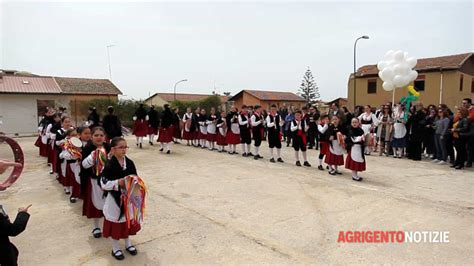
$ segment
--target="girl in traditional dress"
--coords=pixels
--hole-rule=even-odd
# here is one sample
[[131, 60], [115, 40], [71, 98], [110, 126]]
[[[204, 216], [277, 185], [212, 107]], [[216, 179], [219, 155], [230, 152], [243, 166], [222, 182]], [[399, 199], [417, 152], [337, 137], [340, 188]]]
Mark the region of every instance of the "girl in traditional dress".
[[325, 114], [321, 116], [319, 124], [317, 126], [319, 137], [320, 152], [318, 157], [319, 161], [318, 169], [320, 170], [324, 170], [323, 164], [323, 160], [326, 155], [326, 158], [329, 152], [329, 144], [327, 130], [329, 126], [329, 119], [327, 114]]
[[63, 151], [59, 154], [59, 158], [63, 160], [61, 164], [61, 171], [64, 177], [64, 181], [63, 185], [66, 191], [70, 191], [71, 194], [70, 199], [70, 203], [75, 203], [78, 198], [82, 198], [81, 192], [80, 177], [80, 160], [82, 159], [81, 148], [75, 147], [71, 140], [72, 137], [77, 137], [77, 131], [71, 128], [67, 130], [65, 134], [66, 136], [65, 141], [62, 145]]
[[360, 127], [360, 123], [357, 118], [353, 118], [351, 122], [351, 126], [346, 137], [347, 148], [348, 154], [346, 160], [345, 168], [352, 171], [352, 179], [355, 181], [362, 181], [363, 178], [358, 175], [359, 172], [366, 170], [366, 164], [364, 154], [364, 144], [365, 146], [364, 131]]
[[173, 118], [173, 114], [168, 104], [164, 104], [164, 109], [161, 115], [161, 126], [160, 126], [158, 142], [160, 142], [161, 147], [159, 151], [164, 151], [166, 148], [166, 154], [170, 154], [171, 152], [172, 145], [173, 141], [173, 130], [172, 126]]
[[225, 152], [225, 151], [224, 147], [227, 145], [226, 138], [227, 128], [226, 119], [226, 115], [224, 111], [222, 111], [216, 123], [217, 133], [216, 140], [218, 147], [217, 146], [218, 152]]
[[155, 106], [153, 104], [150, 108], [150, 109], [147, 114], [148, 122], [148, 130], [149, 144], [153, 146], [154, 144], [154, 137], [158, 134], [158, 130], [160, 121], [158, 112], [155, 110]]
[[210, 111], [210, 115], [208, 116], [206, 121], [207, 129], [207, 138], [208, 146], [209, 150], [214, 150], [215, 148], [215, 143], [217, 138], [217, 134], [216, 130], [217, 130], [216, 124], [218, 119], [216, 113], [215, 109], [213, 106]]
[[379, 123], [377, 130], [378, 145], [380, 150], [379, 151], [379, 156], [381, 156], [385, 153], [387, 157], [389, 155], [390, 141], [392, 130], [393, 121], [392, 116], [391, 110], [389, 105], [384, 105], [383, 108], [378, 117]]
[[140, 148], [141, 149], [142, 148], [143, 138], [147, 135], [148, 131], [148, 125], [146, 120], [147, 116], [147, 112], [143, 104], [140, 104], [138, 109], [135, 112], [133, 118], [134, 122], [134, 126], [133, 133], [136, 137], [136, 146]]
[[303, 156], [304, 162], [304, 166], [311, 167], [311, 166], [307, 160], [307, 156], [306, 152], [307, 148], [307, 142], [306, 133], [309, 128], [306, 122], [302, 117], [302, 112], [298, 110], [295, 113], [295, 118], [290, 125], [290, 129], [292, 133], [293, 139], [292, 141], [295, 152], [296, 165], [301, 166], [299, 155], [299, 151], [301, 150]]
[[102, 172], [101, 185], [102, 189], [106, 192], [106, 197], [103, 209], [104, 218], [103, 235], [106, 238], [112, 237], [112, 256], [118, 260], [124, 260], [124, 254], [120, 248], [119, 239], [125, 239], [125, 248], [128, 253], [132, 255], [137, 255], [137, 248], [133, 246], [129, 236], [134, 235], [141, 229], [139, 224], [131, 222], [129, 227], [126, 220], [124, 207], [121, 200], [122, 191], [125, 187], [126, 177], [130, 175], [137, 175], [137, 171], [134, 162], [125, 155], [128, 148], [127, 143], [122, 137], [117, 137], [111, 140], [111, 151], [112, 157], [107, 162]]
[[69, 195], [71, 191], [68, 187], [71, 185], [65, 185], [66, 181], [65, 170], [66, 170], [64, 162], [64, 159], [60, 158], [59, 156], [63, 149], [63, 145], [65, 141], [67, 129], [68, 130], [72, 128], [72, 123], [70, 118], [66, 116], [63, 116], [59, 125], [60, 128], [54, 133], [54, 139], [56, 154], [56, 158], [57, 164], [56, 162], [58, 176], [57, 177], [58, 182], [64, 186], [65, 194]]
[[226, 136], [226, 142], [229, 146], [229, 154], [238, 154], [236, 151], [236, 145], [240, 143], [241, 141], [240, 134], [239, 115], [238, 110], [236, 107], [232, 106], [230, 111], [226, 118], [227, 129]]
[[329, 139], [329, 151], [326, 156], [325, 161], [329, 166], [329, 174], [334, 175], [339, 174], [343, 174], [337, 170], [339, 165], [344, 165], [343, 150], [343, 146], [344, 142], [341, 131], [339, 127], [339, 118], [333, 115], [331, 125], [330, 123], [328, 127], [327, 132]]
[[194, 136], [193, 132], [194, 132], [192, 125], [192, 118], [193, 116], [192, 111], [190, 107], [187, 107], [186, 112], [183, 116], [182, 121], [184, 125], [183, 134], [183, 139], [187, 141], [187, 146], [190, 146], [193, 140], [193, 136]]
[[400, 104], [399, 104], [394, 108], [393, 117], [393, 124], [394, 122], [393, 129], [393, 138], [391, 144], [393, 151], [393, 157], [396, 158], [402, 158], [404, 149], [405, 149], [406, 145], [406, 134], [407, 132], [405, 124], [406, 122], [404, 119], [405, 113]]
[[374, 128], [378, 125], [378, 120], [376, 116], [372, 113], [370, 105], [366, 105], [364, 108], [365, 112], [361, 114], [358, 118], [362, 125], [361, 126], [363, 130], [364, 130], [366, 143], [365, 152], [366, 155], [370, 155], [374, 145], [374, 141], [373, 132]]
[[101, 174], [105, 166], [107, 160], [107, 156], [110, 151], [110, 145], [105, 140], [106, 135], [104, 129], [101, 127], [95, 127], [92, 131], [92, 141], [87, 144], [82, 151], [82, 157], [83, 157], [81, 173], [81, 182], [83, 190], [83, 204], [82, 215], [90, 219], [93, 219], [93, 228], [92, 233], [95, 238], [100, 238], [102, 234], [100, 223], [103, 213], [102, 211], [104, 206], [105, 200], [104, 194], [100, 182]]
[[191, 127], [193, 130], [192, 129], [193, 141], [192, 140], [194, 148], [195, 147], [200, 147], [199, 140], [200, 124], [199, 126], [200, 119], [201, 113], [200, 115], [201, 109], [198, 107], [197, 107], [192, 117]]

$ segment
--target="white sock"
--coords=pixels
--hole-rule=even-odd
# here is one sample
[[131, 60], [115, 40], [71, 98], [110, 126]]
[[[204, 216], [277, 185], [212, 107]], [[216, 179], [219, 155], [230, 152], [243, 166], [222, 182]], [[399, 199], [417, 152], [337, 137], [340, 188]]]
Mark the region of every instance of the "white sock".
[[173, 143], [174, 142], [170, 142], [168, 143], [167, 144], [167, 150], [170, 150], [171, 151]]
[[143, 141], [143, 137], [139, 137], [139, 142], [141, 145]]
[[357, 171], [352, 170], [352, 177], [357, 179], [358, 178]]
[[238, 145], [234, 144], [231, 146], [233, 147], [232, 150], [234, 152], [236, 152], [236, 146]]
[[270, 148], [270, 154], [271, 156], [269, 157], [274, 158], [274, 153], [273, 148]]
[[281, 158], [281, 149], [278, 149], [277, 147], [277, 154], [278, 158]]
[[242, 148], [242, 152], [244, 153], [248, 153], [246, 151], [246, 144], [244, 143], [241, 144]]
[[322, 165], [323, 159], [319, 159], [319, 165]]
[[255, 154], [253, 155], [259, 155], [259, 147], [255, 146]]
[[304, 161], [306, 162], [307, 160], [307, 154], [305, 150], [303, 153], [302, 151]]
[[299, 161], [299, 151], [295, 151], [295, 157], [296, 161]]
[[120, 251], [120, 245], [118, 240], [112, 239], [112, 243], [113, 251], [114, 253], [118, 251], [119, 249]]
[[132, 246], [132, 242], [131, 242], [130, 238], [126, 238], [125, 241], [125, 247], [127, 248], [131, 246]]
[[251, 149], [251, 145], [249, 144], [246, 145], [247, 149], [247, 153], [250, 153]]
[[136, 142], [138, 145], [139, 142], [139, 138], [141, 137], [136, 137]]
[[338, 169], [338, 166], [336, 165], [335, 164], [334, 169], [337, 173]]
[[101, 229], [100, 228], [100, 218], [95, 218], [93, 219], [94, 225], [94, 229], [97, 228]]

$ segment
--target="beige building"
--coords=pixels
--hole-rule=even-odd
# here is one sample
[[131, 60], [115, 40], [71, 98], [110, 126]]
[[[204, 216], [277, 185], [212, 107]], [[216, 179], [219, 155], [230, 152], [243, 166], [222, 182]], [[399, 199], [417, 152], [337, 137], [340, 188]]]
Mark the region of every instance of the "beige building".
[[[194, 102], [203, 100], [207, 98], [216, 95], [210, 94], [201, 94], [181, 93], [155, 93], [144, 101], [145, 104], [150, 105], [161, 106], [161, 107], [165, 104], [171, 104], [175, 100], [183, 102]], [[221, 110], [227, 110], [226, 104], [228, 97], [226, 96], [218, 95], [221, 100]]]
[[0, 70], [0, 120], [2, 123], [0, 126], [0, 131], [10, 135], [30, 135], [36, 133], [38, 123], [42, 116], [45, 112], [47, 107], [65, 107], [67, 112], [75, 122], [84, 120], [88, 114], [80, 111], [81, 103], [92, 100], [103, 99], [118, 100], [118, 95], [122, 93], [112, 82], [106, 79], [93, 79], [40, 76], [13, 71], [4, 70]]
[[[474, 98], [474, 56], [472, 52], [463, 54], [419, 59], [415, 69], [419, 74], [417, 79], [411, 83], [420, 93], [420, 100], [426, 105], [443, 103], [452, 108], [460, 105], [463, 98]], [[392, 92], [385, 91], [382, 86], [383, 81], [378, 76], [378, 70], [376, 65], [368, 65], [359, 68], [356, 74], [356, 96], [354, 100], [354, 83], [353, 75], [350, 76], [348, 84], [348, 106], [352, 110], [355, 100], [355, 105], [364, 105], [368, 104], [375, 106], [392, 101]], [[395, 102], [398, 102], [404, 96], [408, 95], [407, 88], [395, 89]]]

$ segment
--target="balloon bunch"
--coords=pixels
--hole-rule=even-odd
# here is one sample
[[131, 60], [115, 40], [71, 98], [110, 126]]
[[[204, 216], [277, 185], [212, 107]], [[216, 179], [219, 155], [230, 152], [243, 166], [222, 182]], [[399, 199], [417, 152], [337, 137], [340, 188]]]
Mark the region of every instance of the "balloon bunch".
[[408, 84], [416, 79], [418, 75], [417, 71], [413, 70], [417, 63], [417, 59], [412, 57], [408, 57], [408, 53], [399, 50], [397, 51], [390, 50], [386, 53], [383, 61], [378, 62], [377, 67], [379, 71], [379, 77], [384, 81], [383, 86], [384, 90], [389, 91], [399, 88], [407, 86]]

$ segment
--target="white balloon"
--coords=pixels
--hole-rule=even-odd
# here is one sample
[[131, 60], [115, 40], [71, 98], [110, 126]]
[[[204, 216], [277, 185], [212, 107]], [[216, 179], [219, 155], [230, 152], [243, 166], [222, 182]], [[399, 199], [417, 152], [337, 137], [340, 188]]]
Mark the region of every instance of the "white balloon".
[[408, 52], [404, 52], [404, 59], [405, 61], [408, 57]]
[[394, 89], [394, 85], [389, 81], [384, 81], [382, 85], [383, 89], [386, 91], [392, 91]]
[[415, 67], [417, 63], [417, 59], [413, 58], [414, 57], [410, 57], [406, 59], [406, 63], [407, 63], [410, 69]]
[[391, 67], [387, 67], [385, 68], [380, 72], [381, 78], [384, 81], [392, 81], [393, 77], [394, 77], [394, 73]]
[[411, 70], [408, 75], [409, 82], [411, 82], [415, 80], [416, 80], [417, 76], [418, 76], [418, 72], [414, 70]]
[[402, 51], [398, 50], [399, 51], [396, 51], [393, 55], [394, 60], [398, 62], [399, 62], [403, 61], [404, 57], [404, 53]]
[[405, 82], [405, 80], [403, 76], [401, 75], [395, 75], [395, 77], [393, 79], [393, 83], [395, 87], [400, 88], [398, 87], [403, 87]]
[[393, 72], [397, 75], [402, 75], [406, 74], [404, 72], [404, 68], [405, 68], [403, 64], [404, 63], [400, 63], [393, 66]]
[[395, 51], [394, 50], [390, 50], [386, 52], [384, 57], [386, 58], [384, 59], [391, 60], [393, 57], [393, 55]]
[[379, 71], [381, 71], [388, 65], [387, 61], [380, 61], [379, 63], [378, 61], [377, 67]]

